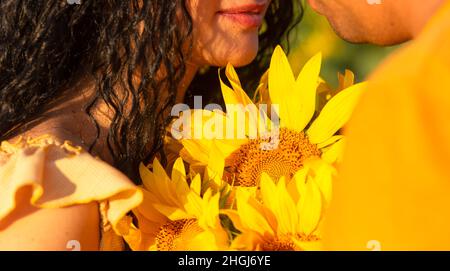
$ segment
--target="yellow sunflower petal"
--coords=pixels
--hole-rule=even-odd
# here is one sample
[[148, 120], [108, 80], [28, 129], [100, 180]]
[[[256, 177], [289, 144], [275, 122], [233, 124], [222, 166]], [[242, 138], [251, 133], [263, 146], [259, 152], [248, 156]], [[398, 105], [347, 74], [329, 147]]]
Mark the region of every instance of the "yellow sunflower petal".
[[123, 222], [121, 221], [117, 229], [122, 237], [123, 237], [132, 250], [150, 250], [155, 244], [155, 233], [161, 225], [161, 224], [156, 223], [149, 221], [141, 216], [138, 212], [136, 215], [139, 226], [138, 230], [132, 223], [132, 220], [128, 219]]
[[[242, 86], [239, 78], [236, 71], [231, 63], [228, 63], [226, 67], [225, 73], [230, 82], [232, 83], [233, 89], [242, 88]], [[236, 86], [236, 88], [233, 87]]]
[[287, 97], [291, 96], [294, 89], [295, 83], [295, 79], [291, 68], [287, 58], [281, 47], [277, 46], [272, 56], [268, 78], [269, 76], [269, 91], [270, 97], [272, 104], [278, 105], [278, 114], [281, 120], [281, 126], [285, 127], [291, 123], [297, 116], [289, 116], [289, 105]]
[[220, 73], [220, 69], [219, 71], [219, 78], [222, 94], [225, 104], [226, 105], [231, 105], [240, 104], [240, 102], [236, 93], [229, 87], [224, 83], [222, 79]]
[[189, 251], [222, 251], [228, 249], [228, 237], [225, 231], [219, 229], [217, 230], [206, 230], [200, 233], [195, 236], [188, 242], [187, 247]]
[[153, 173], [156, 179], [161, 180], [168, 180], [169, 176], [168, 178], [167, 174], [165, 170], [160, 163], [158, 159], [154, 159], [153, 166]]
[[277, 185], [277, 208], [273, 211], [277, 219], [278, 225], [278, 233], [287, 234], [296, 232], [296, 229], [299, 223], [298, 218], [298, 214], [293, 210], [296, 210], [296, 206], [294, 202], [287, 191], [284, 176], [279, 181]]
[[153, 172], [155, 179], [154, 186], [149, 188], [150, 191], [153, 191], [159, 195], [167, 201], [163, 202], [171, 205], [175, 205], [179, 204], [179, 199], [175, 192], [175, 185], [169, 178], [165, 170], [157, 159], [154, 159], [153, 166]]
[[331, 137], [327, 140], [322, 143], [321, 143], [316, 146], [320, 149], [327, 147], [337, 142], [343, 138], [345, 137], [341, 135], [336, 135]]
[[193, 218], [193, 215], [191, 215], [186, 212], [178, 207], [173, 207], [171, 206], [154, 203], [153, 205], [158, 211], [169, 219], [173, 221], [176, 220], [186, 219]]
[[[245, 116], [246, 121], [241, 122], [245, 124], [246, 135], [256, 137], [259, 127], [264, 127], [265, 122], [264, 122], [267, 118], [264, 113], [260, 112], [258, 107], [254, 104], [242, 87], [237, 74], [235, 70], [231, 64], [228, 64], [226, 68], [226, 75], [230, 82], [234, 90], [234, 97], [231, 99], [226, 99], [227, 109], [227, 113], [230, 114], [235, 111], [239, 112]], [[234, 106], [237, 106], [238, 108], [233, 107], [233, 105], [227, 102], [227, 100], [235, 102]], [[228, 91], [230, 90], [225, 88], [226, 95], [233, 95]]]
[[222, 180], [224, 168], [225, 168], [225, 159], [221, 158], [220, 151], [217, 146], [215, 141], [214, 143], [213, 141], [211, 148], [210, 158], [204, 174], [204, 179], [211, 187], [212, 185], [214, 189], [218, 189], [222, 184], [221, 180]]
[[173, 166], [171, 177], [172, 181], [173, 181], [176, 183], [182, 182], [186, 182], [186, 173], [185, 168], [183, 162], [181, 158], [178, 158], [175, 162]]
[[300, 192], [298, 188], [298, 183], [302, 182], [304, 183], [306, 182], [309, 170], [309, 166], [306, 164], [304, 164], [303, 168], [299, 169], [293, 176], [293, 177], [287, 186], [288, 191], [294, 201], [294, 202], [298, 202], [300, 197]]
[[185, 160], [194, 160], [199, 162], [204, 165], [208, 165], [207, 164], [209, 160], [209, 152], [210, 140], [201, 142], [200, 140], [182, 140], [181, 143], [183, 144], [183, 148], [184, 148], [180, 153], [180, 155], [183, 154], [183, 159], [185, 159], [184, 155], [185, 156], [190, 156]]
[[[218, 153], [217, 151], [217, 155], [221, 155], [220, 158], [224, 159], [222, 158], [228, 157], [234, 152], [238, 149], [244, 144], [248, 142], [248, 139], [236, 139], [232, 140], [217, 140], [214, 142], [219, 151]], [[215, 157], [218, 158], [220, 157]]]
[[201, 195], [201, 189], [202, 183], [201, 178], [199, 174], [197, 174], [193, 179], [191, 182], [190, 188], [199, 196]]
[[252, 199], [247, 191], [239, 189], [236, 192], [237, 209], [241, 218], [241, 221], [245, 228], [248, 228], [261, 234], [262, 235], [269, 234], [273, 235], [274, 233], [272, 229], [267, 221], [263, 215], [255, 210], [251, 205], [251, 201]]
[[145, 217], [145, 220], [150, 221], [154, 223], [161, 223], [167, 220], [153, 205], [157, 201], [155, 196], [151, 194], [148, 190], [142, 189], [143, 197], [143, 201], [133, 212], [135, 215], [139, 214], [144, 220]]
[[323, 143], [331, 137], [341, 128], [347, 123], [363, 91], [366, 87], [366, 83], [360, 83], [342, 91], [332, 98], [325, 106], [317, 119], [312, 124], [307, 133], [311, 142], [315, 144]]
[[235, 92], [240, 104], [244, 105], [245, 106], [249, 104], [254, 104], [245, 92], [242, 87], [238, 76], [234, 68], [231, 64], [228, 64], [226, 68], [226, 75], [230, 82]]
[[323, 245], [321, 241], [304, 241], [294, 238], [292, 239], [296, 247], [296, 250], [307, 251], [319, 251], [323, 250]]
[[201, 197], [196, 194], [192, 192], [187, 195], [185, 204], [183, 206], [187, 213], [191, 214], [195, 217], [199, 218], [204, 214], [203, 211], [203, 203]]
[[350, 70], [346, 69], [344, 74], [342, 74], [338, 73], [339, 89], [342, 90], [347, 88], [353, 85], [355, 80], [355, 76], [353, 72]]
[[325, 161], [320, 159], [316, 159], [308, 162], [304, 165], [310, 170], [313, 171], [314, 175], [313, 180], [317, 185], [321, 192], [325, 203], [325, 209], [331, 201], [332, 193], [332, 185], [333, 177], [336, 173], [336, 169], [331, 165]]
[[269, 175], [264, 172], [263, 172], [261, 176], [260, 186], [261, 190], [261, 195], [263, 203], [267, 207], [272, 210], [276, 210], [278, 206], [277, 205], [276, 199], [277, 195], [276, 195], [275, 191], [277, 191], [277, 187], [276, 187], [275, 183]]
[[142, 163], [140, 163], [139, 168], [140, 177], [142, 181], [145, 188], [149, 189], [153, 186], [154, 178], [153, 173]]
[[220, 213], [226, 215], [232, 222], [234, 227], [239, 230], [239, 231], [244, 232], [246, 229], [243, 224], [241, 220], [241, 218], [239, 214], [236, 210], [228, 209], [224, 209], [220, 210]]
[[342, 156], [344, 151], [345, 143], [345, 138], [343, 138], [335, 143], [324, 151], [323, 150], [322, 159], [331, 164], [338, 162], [338, 163], [342, 160]]
[[311, 178], [305, 183], [299, 183], [300, 199], [297, 205], [298, 211], [299, 211], [300, 221], [298, 230], [306, 235], [310, 235], [316, 229], [321, 218], [322, 212], [322, 201], [321, 192], [319, 188], [315, 182]]
[[253, 231], [247, 231], [240, 234], [233, 240], [231, 245], [231, 249], [235, 250], [246, 251], [258, 251], [260, 246], [264, 241], [262, 236], [259, 234]]
[[290, 120], [289, 128], [299, 132], [303, 131], [308, 124], [315, 113], [316, 101], [316, 91], [318, 84], [322, 55], [319, 53], [310, 59], [305, 65], [299, 75], [295, 84], [295, 90], [298, 94], [293, 97], [284, 96], [284, 99], [290, 100], [289, 114], [296, 117]]
[[208, 189], [205, 193], [203, 197], [202, 204], [203, 202], [203, 213], [199, 218], [199, 225], [204, 228], [213, 228], [220, 227], [219, 212], [219, 204], [220, 194], [212, 194], [212, 190]]
[[181, 197], [186, 194], [189, 193], [189, 187], [186, 178], [186, 173], [183, 161], [180, 157], [175, 162], [173, 166], [172, 173], [172, 180], [176, 187], [176, 189], [175, 194], [180, 196]]
[[[252, 100], [256, 103], [260, 104], [265, 104], [270, 105], [270, 99], [268, 89], [268, 69], [262, 76], [260, 80], [259, 84], [254, 94], [254, 96]], [[256, 98], [258, 97], [259, 99]]]
[[[227, 75], [235, 90], [232, 89], [225, 84], [222, 80], [219, 71], [219, 77], [223, 98], [225, 102], [226, 109], [228, 118], [227, 117], [226, 129], [233, 131], [233, 137], [237, 139], [240, 131], [245, 131], [244, 137], [248, 133], [249, 127], [254, 130], [254, 127], [256, 127], [257, 120], [254, 116], [252, 117], [251, 112], [247, 112], [246, 106], [253, 103], [242, 89], [237, 75], [234, 69], [231, 65], [227, 65]], [[239, 117], [243, 118], [247, 118], [251, 121], [240, 120]], [[245, 130], [239, 129], [241, 124]], [[228, 133], [226, 136], [229, 137]]]

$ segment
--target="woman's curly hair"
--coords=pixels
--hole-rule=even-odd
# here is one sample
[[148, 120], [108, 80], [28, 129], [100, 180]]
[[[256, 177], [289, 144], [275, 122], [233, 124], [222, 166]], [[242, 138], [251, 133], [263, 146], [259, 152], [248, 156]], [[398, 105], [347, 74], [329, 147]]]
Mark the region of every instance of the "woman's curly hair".
[[[107, 136], [108, 148], [114, 160], [115, 166], [134, 180], [138, 180], [137, 175], [138, 164], [142, 161], [148, 161], [161, 150], [165, 128], [169, 120], [167, 111], [174, 103], [178, 86], [186, 71], [185, 60], [189, 55], [185, 48], [191, 48], [192, 21], [185, 5], [185, 0], [80, 0], [81, 4], [66, 0], [29, 1], [25, 0], [1, 0], [0, 5], [0, 142], [24, 131], [41, 117], [45, 110], [58, 101], [72, 84], [76, 84], [84, 74], [93, 75], [96, 83], [95, 97], [86, 105], [85, 110], [96, 127], [98, 140], [100, 130], [92, 111], [99, 102], [104, 103], [115, 112]], [[256, 60], [241, 70], [243, 81], [252, 86], [268, 66], [267, 55], [271, 53], [275, 45], [281, 42], [291, 27], [299, 21], [301, 6], [290, 0], [273, 0], [266, 15], [265, 27], [260, 36], [260, 51]], [[191, 85], [191, 89], [212, 91], [208, 82], [217, 82], [217, 69], [209, 69], [197, 76]], [[134, 80], [136, 68], [140, 70], [138, 86]], [[156, 74], [164, 69], [164, 78]], [[163, 100], [161, 90], [168, 91]], [[95, 146], [96, 139], [91, 146]]]

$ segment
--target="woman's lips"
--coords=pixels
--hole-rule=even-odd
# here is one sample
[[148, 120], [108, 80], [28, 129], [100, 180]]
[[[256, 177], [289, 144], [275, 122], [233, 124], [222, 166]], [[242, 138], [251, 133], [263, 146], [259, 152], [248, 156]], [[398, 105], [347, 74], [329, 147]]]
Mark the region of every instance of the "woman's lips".
[[232, 14], [226, 13], [220, 13], [220, 15], [226, 18], [233, 20], [233, 21], [238, 23], [245, 27], [252, 28], [258, 27], [262, 25], [263, 18], [262, 16], [258, 14], [244, 13], [236, 13]]
[[222, 17], [233, 21], [247, 28], [257, 28], [261, 26], [263, 21], [263, 15], [266, 5], [258, 4], [259, 5], [249, 5], [224, 9], [218, 12], [218, 15]]

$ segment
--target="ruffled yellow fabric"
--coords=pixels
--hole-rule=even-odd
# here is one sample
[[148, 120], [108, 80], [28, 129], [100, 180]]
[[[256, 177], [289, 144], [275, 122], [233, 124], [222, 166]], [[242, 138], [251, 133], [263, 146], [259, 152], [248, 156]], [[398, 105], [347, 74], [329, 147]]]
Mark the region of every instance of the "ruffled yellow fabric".
[[142, 201], [142, 192], [123, 174], [111, 166], [87, 153], [80, 147], [75, 147], [68, 141], [62, 143], [49, 136], [25, 139], [21, 138], [15, 142], [3, 141], [0, 146], [0, 221], [12, 213], [16, 208], [15, 196], [18, 190], [25, 187], [32, 187], [30, 203], [39, 208], [59, 208], [92, 202], [99, 202], [100, 212], [102, 219], [101, 225], [102, 231], [101, 250], [123, 250], [123, 242], [118, 233], [117, 226], [125, 220], [128, 212], [139, 205]]

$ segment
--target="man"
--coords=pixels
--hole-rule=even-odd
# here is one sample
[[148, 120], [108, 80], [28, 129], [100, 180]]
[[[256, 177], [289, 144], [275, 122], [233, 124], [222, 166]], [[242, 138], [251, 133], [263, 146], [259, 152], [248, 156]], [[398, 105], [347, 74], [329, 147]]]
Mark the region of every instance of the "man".
[[351, 42], [366, 42], [382, 45], [396, 44], [412, 39], [412, 41], [388, 59], [371, 77], [369, 86], [346, 129], [348, 143], [341, 167], [341, 175], [335, 183], [334, 197], [325, 226], [324, 235], [325, 248], [331, 250], [366, 250], [374, 247], [383, 250], [450, 250], [450, 0], [309, 0], [311, 6], [317, 11], [327, 17], [336, 32], [343, 38]]

